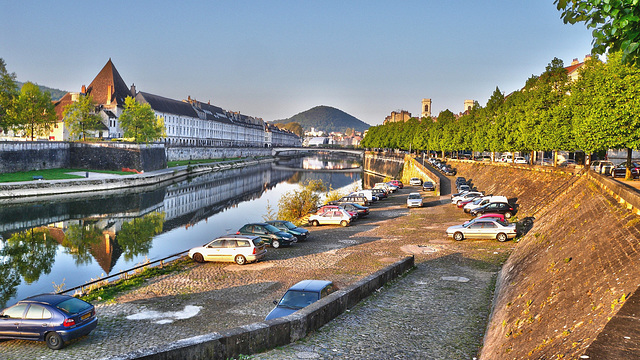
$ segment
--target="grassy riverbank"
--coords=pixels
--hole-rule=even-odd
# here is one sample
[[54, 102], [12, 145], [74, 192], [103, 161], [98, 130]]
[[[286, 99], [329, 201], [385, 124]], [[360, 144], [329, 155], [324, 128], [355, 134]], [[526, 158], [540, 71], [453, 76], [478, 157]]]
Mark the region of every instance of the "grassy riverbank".
[[54, 180], [71, 179], [84, 178], [85, 176], [74, 175], [69, 173], [75, 173], [80, 172], [84, 173], [88, 172], [113, 174], [120, 175], [131, 175], [131, 172], [100, 170], [74, 169], [45, 169], [43, 170], [35, 170], [23, 172], [6, 173], [0, 174], [0, 182], [13, 182], [36, 181], [34, 178], [42, 177], [42, 180]]

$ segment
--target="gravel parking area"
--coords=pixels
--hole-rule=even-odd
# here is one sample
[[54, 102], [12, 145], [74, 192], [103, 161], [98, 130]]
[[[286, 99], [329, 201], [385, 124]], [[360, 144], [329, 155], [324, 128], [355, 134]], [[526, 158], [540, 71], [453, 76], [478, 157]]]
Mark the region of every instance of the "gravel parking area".
[[444, 236], [444, 228], [466, 218], [463, 213], [446, 203], [449, 196], [425, 199], [425, 207], [408, 210], [405, 206], [406, 195], [419, 187], [406, 187], [373, 207], [370, 215], [345, 228], [337, 226], [310, 227], [311, 239], [288, 248], [269, 249], [265, 261], [243, 266], [216, 263], [194, 264], [184, 271], [149, 280], [147, 285], [122, 295], [114, 303], [97, 303], [99, 326], [90, 335], [73, 342], [60, 351], [51, 351], [42, 342], [8, 341], [0, 343], [0, 351], [5, 359], [79, 359], [112, 358], [136, 350], [263, 320], [273, 306], [272, 301], [279, 298], [287, 288], [302, 279], [330, 279], [340, 287], [345, 287], [380, 269], [410, 253], [415, 255], [418, 268], [335, 320], [310, 337], [290, 346], [254, 356], [258, 359], [339, 358], [470, 359], [477, 353], [487, 322], [495, 274], [514, 246], [514, 242], [474, 241], [453, 242]]

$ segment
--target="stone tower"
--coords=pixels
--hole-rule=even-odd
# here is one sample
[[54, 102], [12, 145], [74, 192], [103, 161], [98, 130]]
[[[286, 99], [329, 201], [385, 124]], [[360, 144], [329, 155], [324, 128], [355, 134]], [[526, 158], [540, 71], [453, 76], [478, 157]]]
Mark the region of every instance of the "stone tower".
[[426, 118], [430, 118], [431, 116], [431, 107], [432, 103], [431, 99], [422, 99], [421, 116], [421, 117]]
[[474, 105], [474, 100], [465, 100], [464, 103], [464, 108], [463, 112], [471, 111]]

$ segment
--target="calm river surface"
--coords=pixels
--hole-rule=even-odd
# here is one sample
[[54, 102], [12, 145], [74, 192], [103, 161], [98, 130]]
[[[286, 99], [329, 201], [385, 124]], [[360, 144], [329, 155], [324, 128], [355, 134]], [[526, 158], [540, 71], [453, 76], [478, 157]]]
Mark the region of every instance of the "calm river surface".
[[95, 193], [58, 197], [35, 203], [0, 205], [0, 309], [26, 297], [45, 292], [53, 292], [56, 285], [64, 285], [64, 290], [92, 280], [129, 269], [148, 260], [153, 261], [203, 244], [215, 237], [237, 231], [244, 223], [262, 221], [268, 206], [276, 210], [281, 195], [297, 188], [307, 179], [318, 179], [345, 193], [363, 185], [363, 175], [360, 170], [344, 171], [362, 165], [359, 158], [335, 158], [310, 157], [293, 159], [219, 172], [210, 173], [172, 184], [145, 191], [134, 189], [107, 194]]

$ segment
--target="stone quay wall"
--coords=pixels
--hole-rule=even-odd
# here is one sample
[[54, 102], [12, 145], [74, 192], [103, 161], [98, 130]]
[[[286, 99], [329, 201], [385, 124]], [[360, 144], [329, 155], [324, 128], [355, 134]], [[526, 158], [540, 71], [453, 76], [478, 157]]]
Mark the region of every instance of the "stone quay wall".
[[389, 177], [393, 179], [401, 179], [404, 163], [404, 155], [397, 155], [390, 153], [376, 153], [366, 152], [364, 158], [364, 171], [385, 177]]
[[414, 256], [409, 256], [367, 277], [346, 289], [340, 290], [308, 306], [289, 316], [239, 327], [219, 333], [212, 333], [188, 339], [179, 340], [171, 344], [161, 347], [149, 349], [142, 349], [135, 352], [118, 356], [117, 359], [136, 359], [159, 360], [186, 359], [224, 359], [237, 358], [242, 355], [248, 355], [294, 342], [315, 331], [386, 284], [414, 267]]
[[263, 157], [272, 155], [272, 148], [264, 148], [256, 147], [254, 148], [246, 147], [226, 148], [220, 147], [166, 147], [166, 155], [167, 161], [179, 161], [190, 160], [213, 159], [237, 158], [248, 157]]
[[123, 168], [135, 169], [139, 171], [152, 171], [166, 168], [167, 162], [163, 144], [140, 144], [118, 143], [71, 143], [70, 152], [70, 160], [69, 167], [73, 168], [77, 168], [101, 170], [120, 170]]
[[105, 142], [95, 143], [69, 142], [0, 142], [0, 173], [61, 168], [79, 168], [101, 170], [120, 170], [125, 167], [142, 171], [151, 171], [166, 168], [166, 160], [163, 144], [132, 144]]
[[416, 177], [420, 178], [423, 182], [426, 181], [432, 181], [435, 185], [436, 191], [436, 195], [440, 195], [441, 188], [440, 183], [440, 178], [437, 173], [434, 173], [433, 171], [426, 167], [411, 156], [406, 155], [403, 169], [402, 178], [403, 183], [408, 184], [411, 178]]
[[71, 143], [65, 142], [27, 142], [19, 141], [17, 142], [0, 142], [0, 172], [5, 173], [24, 171], [69, 167], [70, 162], [70, 151]]

